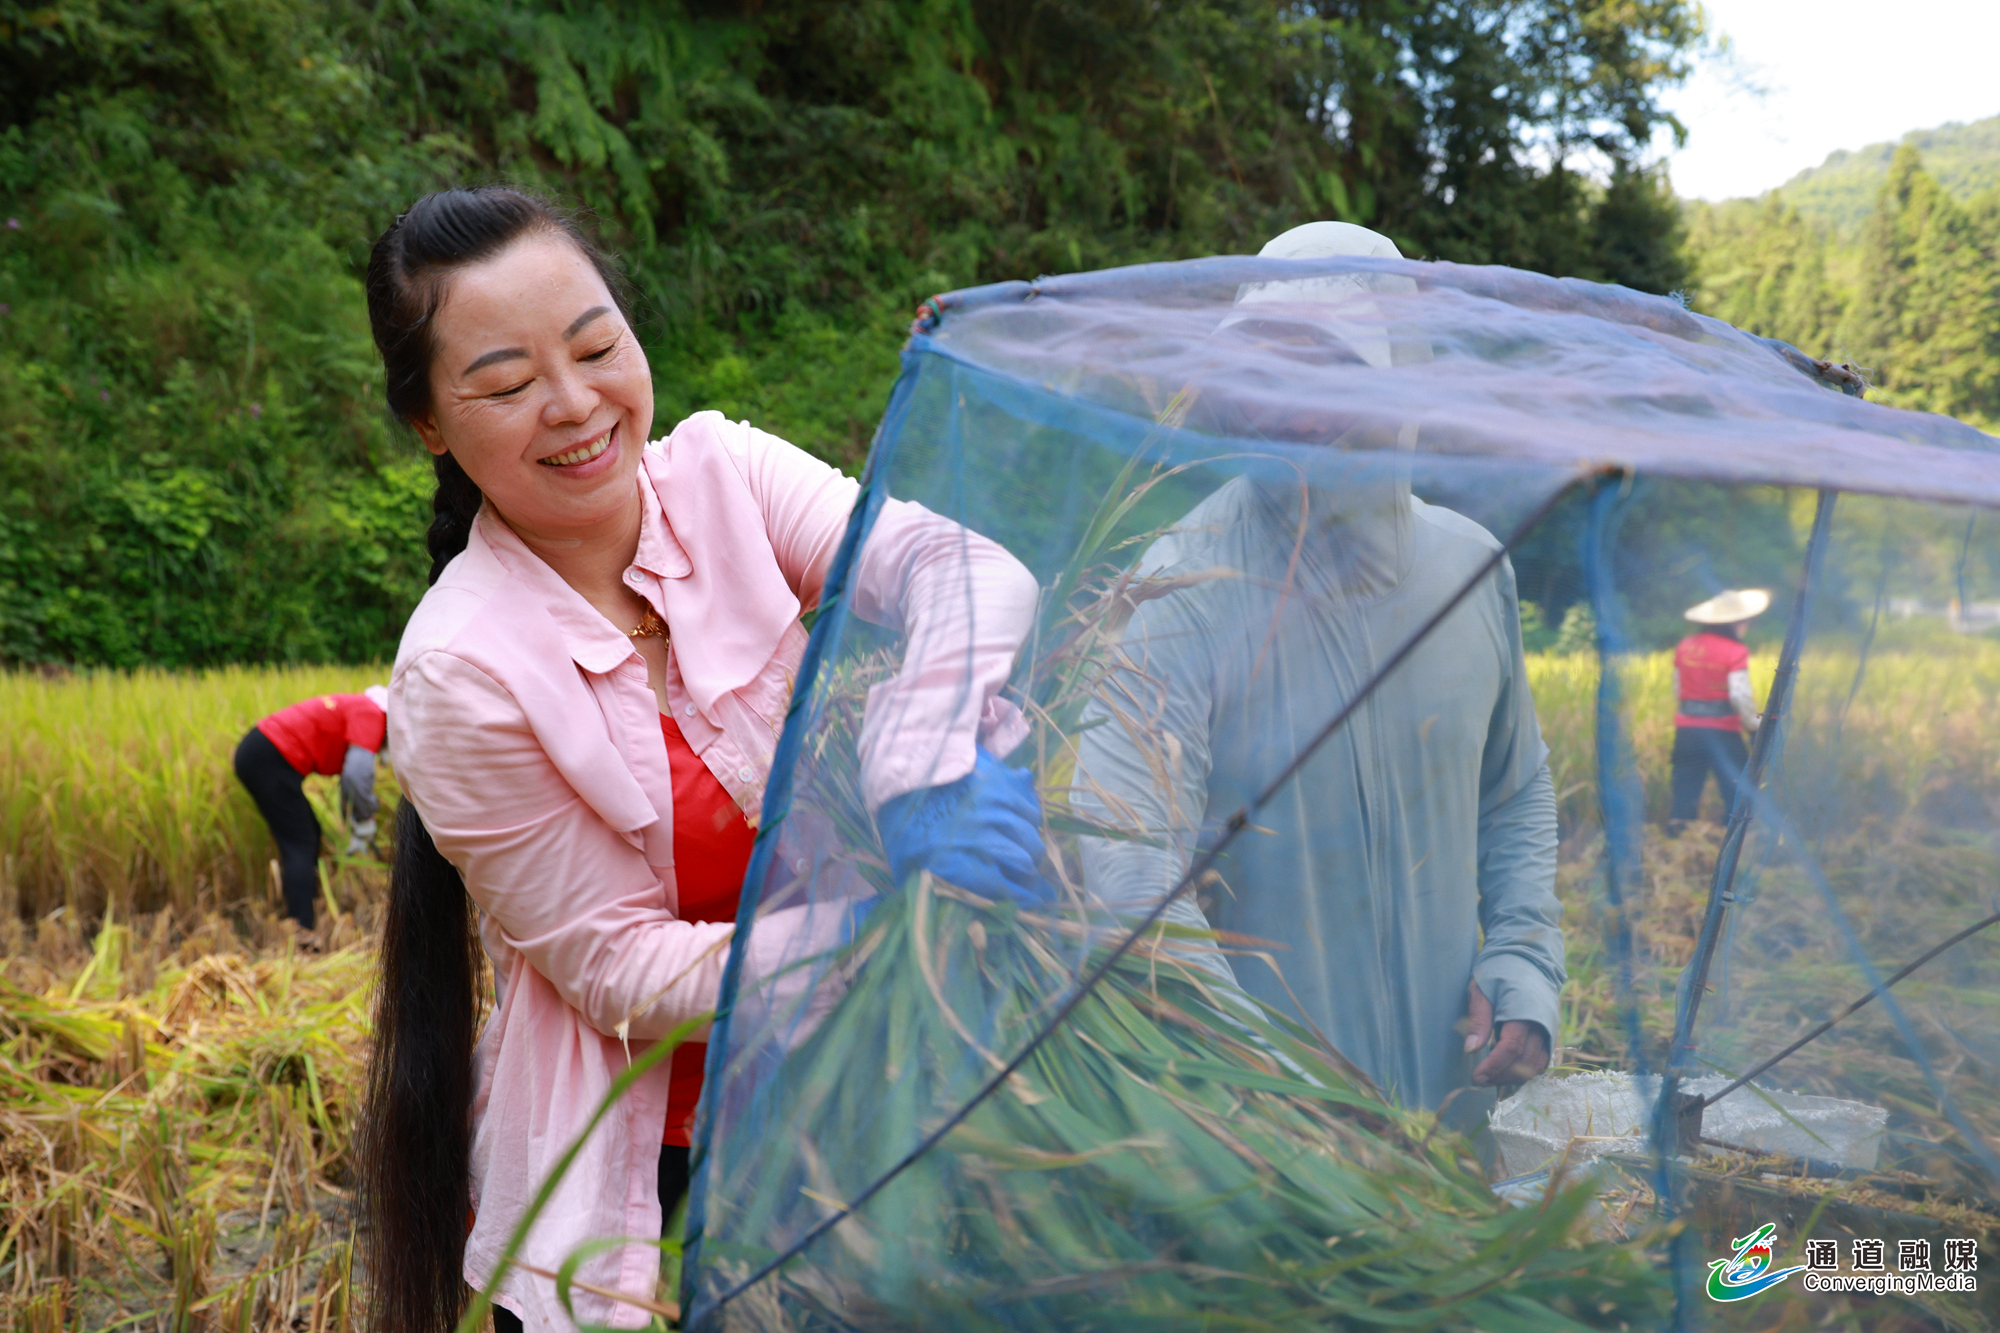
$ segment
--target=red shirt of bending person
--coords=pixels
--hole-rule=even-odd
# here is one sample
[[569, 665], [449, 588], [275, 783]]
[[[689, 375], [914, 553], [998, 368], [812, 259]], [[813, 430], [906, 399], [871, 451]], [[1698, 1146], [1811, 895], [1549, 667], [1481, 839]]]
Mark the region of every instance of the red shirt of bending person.
[[349, 821], [349, 855], [359, 852], [374, 832], [377, 803], [374, 786], [376, 760], [386, 747], [386, 688], [374, 684], [361, 693], [319, 695], [266, 716], [247, 733], [235, 751], [234, 770], [257, 805], [277, 844], [281, 886], [288, 915], [304, 933], [314, 930], [321, 827], [303, 789], [304, 777], [315, 774], [340, 777], [342, 808]]
[[1681, 641], [1675, 651], [1676, 730], [1672, 758], [1670, 832], [1697, 817], [1709, 775], [1714, 774], [1725, 811], [1733, 806], [1748, 758], [1744, 734], [1755, 730], [1760, 721], [1749, 679], [1749, 650], [1742, 637], [1748, 622], [1770, 607], [1770, 594], [1763, 589], [1728, 590], [1684, 612], [1684, 616], [1701, 627]]

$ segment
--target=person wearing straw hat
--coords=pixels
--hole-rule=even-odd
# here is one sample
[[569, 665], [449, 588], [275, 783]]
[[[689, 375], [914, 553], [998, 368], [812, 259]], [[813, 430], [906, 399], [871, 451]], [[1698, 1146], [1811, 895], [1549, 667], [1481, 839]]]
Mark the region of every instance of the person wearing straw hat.
[[313, 941], [321, 827], [303, 788], [304, 777], [313, 774], [340, 777], [341, 805], [351, 834], [346, 854], [363, 851], [374, 832], [377, 801], [374, 788], [376, 759], [386, 751], [386, 687], [375, 683], [359, 694], [327, 694], [308, 699], [267, 716], [248, 731], [234, 753], [234, 771], [257, 805], [278, 847], [281, 885], [287, 912], [309, 947]]
[[1749, 650], [1742, 637], [1748, 622], [1768, 609], [1771, 599], [1767, 589], [1726, 590], [1684, 612], [1684, 616], [1700, 627], [1681, 641], [1675, 651], [1676, 730], [1671, 763], [1672, 806], [1668, 826], [1671, 834], [1696, 817], [1710, 773], [1714, 775], [1726, 812], [1734, 803], [1740, 778], [1749, 760], [1743, 733], [1755, 731], [1760, 722], [1749, 678]]

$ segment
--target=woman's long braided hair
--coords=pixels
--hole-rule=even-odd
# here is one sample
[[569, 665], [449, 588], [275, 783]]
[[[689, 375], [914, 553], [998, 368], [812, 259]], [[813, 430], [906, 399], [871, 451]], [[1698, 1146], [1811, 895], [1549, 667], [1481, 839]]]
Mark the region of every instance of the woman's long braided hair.
[[[436, 847], [415, 805], [405, 798], [396, 815], [394, 857], [380, 953], [375, 1034], [358, 1154], [371, 1292], [371, 1327], [381, 1333], [450, 1333], [466, 1307], [468, 1291], [462, 1273], [470, 1195], [471, 1122], [482, 952], [465, 887], [457, 869]], [[572, 218], [542, 199], [505, 186], [440, 191], [419, 199], [376, 240], [368, 263], [366, 287], [372, 333], [385, 368], [387, 406], [406, 423], [431, 411], [436, 319], [457, 271], [495, 256], [522, 237], [550, 235], [568, 238], [592, 262], [623, 311], [628, 305], [622, 276]], [[484, 496], [456, 459], [446, 452], [435, 457], [436, 490], [427, 538], [433, 584], [468, 542]]]

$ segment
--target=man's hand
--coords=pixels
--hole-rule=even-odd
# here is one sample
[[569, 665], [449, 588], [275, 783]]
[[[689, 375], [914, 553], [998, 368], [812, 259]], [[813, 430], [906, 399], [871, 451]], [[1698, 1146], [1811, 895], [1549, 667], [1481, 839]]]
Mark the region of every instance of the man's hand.
[[[1472, 1083], [1478, 1086], [1526, 1082], [1548, 1068], [1550, 1057], [1547, 1035], [1539, 1023], [1523, 1020], [1510, 1020], [1502, 1023], [1498, 1041], [1473, 1072]], [[1464, 1049], [1467, 1054], [1483, 1049], [1493, 1038], [1493, 1005], [1474, 981], [1468, 984], [1468, 1025]]]

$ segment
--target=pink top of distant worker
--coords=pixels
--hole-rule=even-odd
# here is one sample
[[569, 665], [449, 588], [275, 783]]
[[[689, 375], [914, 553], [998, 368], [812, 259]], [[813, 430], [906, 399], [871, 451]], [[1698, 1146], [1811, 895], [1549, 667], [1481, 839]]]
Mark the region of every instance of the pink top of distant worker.
[[[466, 546], [419, 605], [404, 634], [390, 686], [389, 728], [403, 785], [419, 806], [438, 847], [463, 873], [499, 983], [499, 1000], [479, 1042], [471, 1170], [476, 1218], [465, 1252], [466, 1280], [483, 1285], [537, 1188], [630, 1058], [620, 1027], [636, 1046], [713, 1007], [734, 925], [678, 921], [670, 770], [655, 696], [633, 644], [531, 551], [487, 506]], [[807, 637], [798, 617], [817, 603], [858, 491], [857, 483], [773, 436], [702, 412], [644, 451], [640, 543], [624, 579], [673, 626], [665, 699], [684, 738], [754, 823]], [[1038, 590], [1032, 575], [1000, 547], [914, 504], [886, 501], [850, 582], [849, 603], [856, 615], [907, 635], [902, 672], [872, 693], [860, 746], [867, 804], [970, 773], [978, 742], [1003, 755], [1027, 734], [1020, 712], [997, 695], [1032, 624]], [[659, 1235], [661, 1219], [654, 1183], [670, 1071], [662, 1063], [599, 1126], [531, 1234], [521, 1259], [549, 1271], [589, 1237]], [[579, 1279], [651, 1298], [660, 1258], [652, 1246], [627, 1246], [584, 1265]], [[531, 1326], [566, 1326], [551, 1282], [513, 1269], [499, 1296]], [[746, 962], [797, 950], [796, 924], [781, 912], [760, 917]], [[643, 1311], [576, 1291], [576, 1315], [587, 1324], [643, 1325]]]

